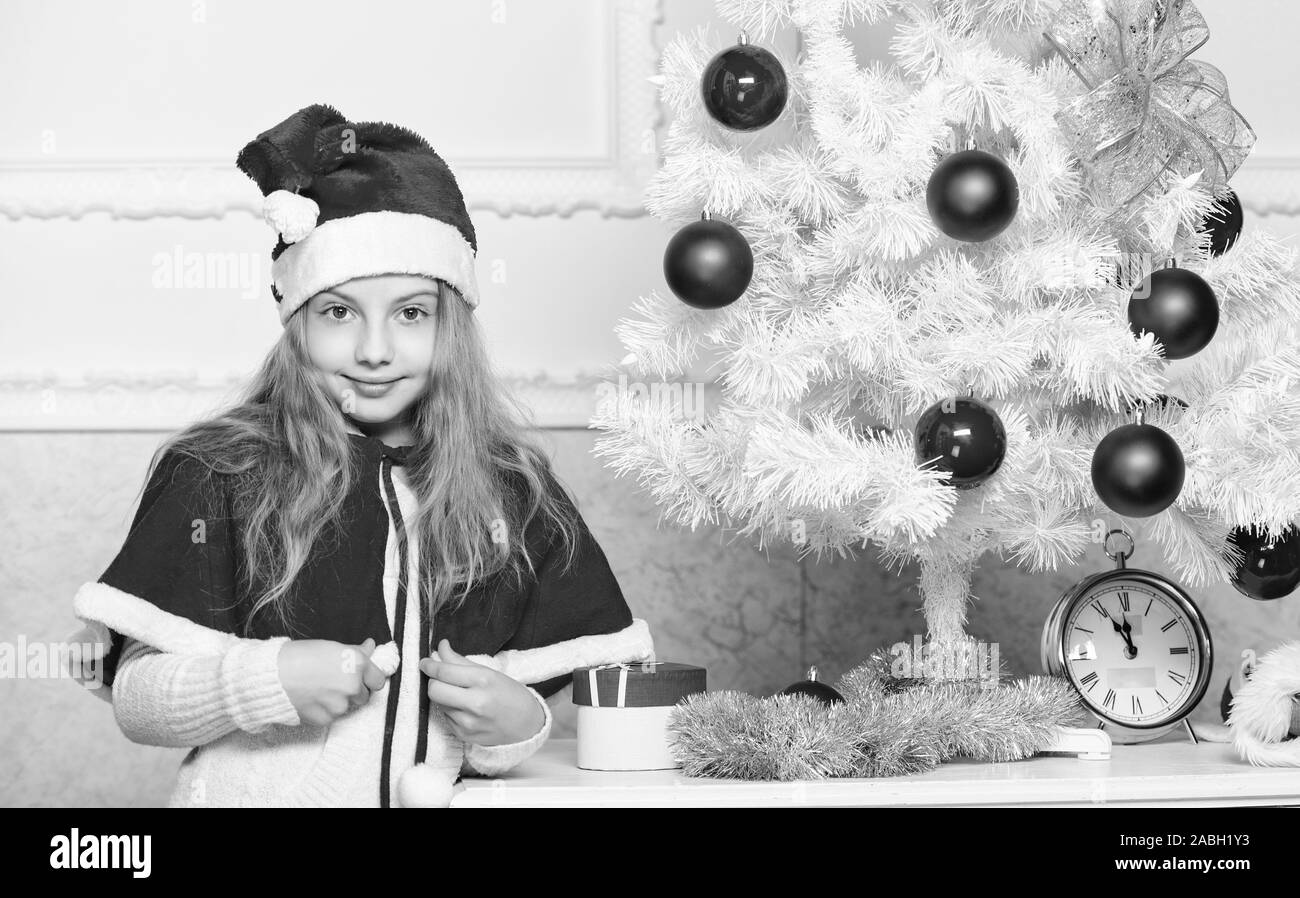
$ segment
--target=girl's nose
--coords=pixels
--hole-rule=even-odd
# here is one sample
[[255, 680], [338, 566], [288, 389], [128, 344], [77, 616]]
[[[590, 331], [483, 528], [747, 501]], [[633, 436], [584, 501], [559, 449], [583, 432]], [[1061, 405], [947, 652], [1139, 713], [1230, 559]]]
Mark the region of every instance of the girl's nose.
[[357, 347], [356, 356], [358, 362], [373, 364], [383, 363], [391, 360], [392, 342], [386, 324], [382, 322], [376, 322], [365, 328]]

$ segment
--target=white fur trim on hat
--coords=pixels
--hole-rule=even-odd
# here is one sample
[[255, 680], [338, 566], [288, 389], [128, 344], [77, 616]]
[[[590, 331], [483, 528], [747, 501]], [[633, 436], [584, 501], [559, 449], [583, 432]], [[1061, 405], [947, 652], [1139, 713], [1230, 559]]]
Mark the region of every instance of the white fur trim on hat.
[[1278, 647], [1264, 655], [1239, 691], [1233, 696], [1229, 717], [1229, 724], [1236, 749], [1242, 758], [1257, 766], [1300, 766], [1300, 738], [1288, 738], [1296, 694], [1300, 693], [1300, 641]]
[[390, 211], [375, 211], [327, 221], [314, 228], [304, 239], [288, 246], [272, 264], [272, 280], [281, 298], [279, 314], [282, 325], [309, 298], [354, 278], [387, 274], [413, 274], [438, 278], [452, 285], [472, 309], [479, 304], [474, 251], [457, 228], [427, 215]]

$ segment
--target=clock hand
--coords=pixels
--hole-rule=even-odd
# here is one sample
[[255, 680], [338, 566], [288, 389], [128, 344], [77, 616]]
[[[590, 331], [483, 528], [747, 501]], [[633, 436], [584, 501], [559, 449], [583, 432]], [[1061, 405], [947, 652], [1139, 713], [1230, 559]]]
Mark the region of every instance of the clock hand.
[[1116, 632], [1120, 633], [1125, 640], [1127, 657], [1131, 658], [1136, 656], [1137, 651], [1130, 637], [1131, 629], [1131, 625], [1126, 619], [1123, 628], [1112, 618], [1107, 614]]

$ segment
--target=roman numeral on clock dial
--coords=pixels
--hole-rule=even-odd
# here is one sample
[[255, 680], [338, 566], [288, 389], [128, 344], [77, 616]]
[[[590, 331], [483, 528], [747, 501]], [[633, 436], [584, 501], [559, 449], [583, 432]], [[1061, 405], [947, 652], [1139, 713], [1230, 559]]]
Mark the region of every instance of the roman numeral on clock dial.
[[1089, 692], [1095, 687], [1098, 680], [1098, 675], [1095, 671], [1089, 673], [1080, 679], [1080, 684], [1086, 686]]

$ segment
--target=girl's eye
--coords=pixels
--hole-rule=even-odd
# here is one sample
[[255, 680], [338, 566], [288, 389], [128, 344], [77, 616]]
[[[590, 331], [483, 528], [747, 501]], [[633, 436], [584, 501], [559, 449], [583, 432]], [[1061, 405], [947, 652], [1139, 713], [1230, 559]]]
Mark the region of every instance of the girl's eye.
[[[332, 321], [344, 321], [351, 310], [344, 306], [337, 304], [332, 304], [322, 309], [321, 313]], [[429, 317], [430, 313], [418, 306], [405, 307], [401, 312], [405, 321], [410, 322], [418, 321], [423, 317]], [[344, 313], [343, 315], [334, 315], [336, 311]], [[412, 312], [418, 313], [414, 316], [407, 316]]]

